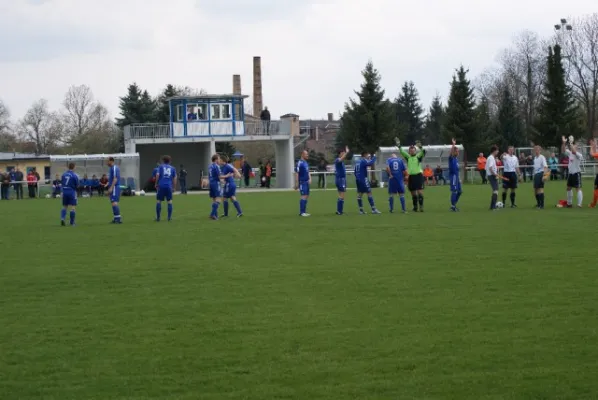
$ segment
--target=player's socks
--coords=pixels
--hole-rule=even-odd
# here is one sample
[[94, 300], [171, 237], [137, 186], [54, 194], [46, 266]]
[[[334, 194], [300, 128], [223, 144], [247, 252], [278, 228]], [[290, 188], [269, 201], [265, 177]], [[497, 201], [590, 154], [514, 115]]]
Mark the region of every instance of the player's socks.
[[167, 205], [167, 209], [168, 219], [170, 221], [172, 217], [173, 208], [173, 204], [172, 203], [168, 203]]
[[301, 199], [300, 202], [300, 214], [305, 214], [307, 209], [307, 200], [305, 199]]
[[594, 191], [593, 198], [593, 202], [591, 203], [591, 207], [596, 207], [596, 206], [598, 203], [598, 189], [595, 189]]
[[393, 212], [394, 210], [394, 196], [390, 196], [389, 199], [389, 208], [390, 212]]
[[582, 207], [583, 201], [583, 193], [582, 191], [578, 191], [577, 194], [577, 203], [578, 207]]
[[374, 198], [372, 196], [368, 196], [368, 201], [370, 206], [372, 210], [376, 210], [375, 204], [374, 202]]
[[506, 202], [507, 195], [506, 191], [502, 193], [502, 201], [504, 205]]
[[460, 192], [459, 190], [457, 193], [455, 205], [457, 205], [462, 194], [461, 190]]
[[457, 201], [457, 194], [456, 192], [452, 192], [451, 195], [451, 205], [452, 207], [456, 207]]
[[343, 213], [344, 203], [344, 199], [340, 198], [338, 198], [337, 201], [337, 212], [338, 214], [342, 214]]
[[416, 211], [417, 211], [418, 207], [418, 197], [416, 196], [412, 196], [413, 210]]
[[401, 208], [402, 206], [402, 211], [405, 212], [406, 210], [406, 204], [404, 196], [401, 196], [400, 198]]
[[61, 208], [61, 221], [65, 221], [67, 213], [67, 210], [63, 208], [62, 210]]
[[217, 202], [213, 202], [212, 205], [212, 211], [211, 216], [215, 217], [216, 219], [218, 216], [218, 212], [219, 204], [221, 203]]
[[567, 204], [568, 206], [572, 205], [573, 201], [573, 193], [572, 191], [568, 191], [567, 194]]
[[423, 194], [419, 194], [418, 197], [419, 206], [420, 210], [423, 210], [424, 204], [424, 198]]
[[537, 204], [537, 208], [541, 207], [540, 194], [535, 194], [535, 196]]
[[113, 214], [115, 223], [116, 222], [120, 222], [121, 220], [120, 209], [118, 205], [114, 205], [116, 206], [112, 206]]
[[[513, 206], [515, 205], [516, 194], [515, 192], [511, 192], [510, 195], [510, 199], [512, 207]], [[504, 201], [503, 202], [504, 204]]]
[[76, 214], [75, 210], [71, 210], [70, 213], [69, 218], [70, 216], [70, 225], [75, 225], [75, 222]]
[[492, 195], [490, 208], [492, 209], [496, 209], [496, 204], [498, 199], [498, 195], [497, 193], [493, 193]]
[[540, 208], [544, 208], [544, 204], [545, 194], [540, 192], [539, 197]]
[[223, 209], [225, 218], [226, 217], [228, 216], [229, 208], [229, 203], [228, 201], [224, 201], [223, 204]]
[[359, 210], [362, 211], [363, 211], [363, 202], [362, 198], [358, 198], [357, 201]]
[[242, 210], [240, 206], [240, 204], [236, 199], [235, 201], [234, 199], [233, 204], [236, 210], [238, 215], [242, 214]]
[[161, 215], [162, 206], [161, 202], [157, 202], [156, 205], [156, 220], [159, 221], [160, 221]]

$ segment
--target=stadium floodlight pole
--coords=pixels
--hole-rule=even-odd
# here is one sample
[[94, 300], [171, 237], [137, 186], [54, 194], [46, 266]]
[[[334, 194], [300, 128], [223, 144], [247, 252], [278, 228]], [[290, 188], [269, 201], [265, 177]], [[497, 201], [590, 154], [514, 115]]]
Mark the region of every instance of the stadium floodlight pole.
[[571, 32], [573, 28], [571, 24], [569, 24], [565, 18], [561, 18], [558, 24], [554, 24], [554, 28], [557, 40], [557, 43], [562, 49], [564, 44], [565, 34]]

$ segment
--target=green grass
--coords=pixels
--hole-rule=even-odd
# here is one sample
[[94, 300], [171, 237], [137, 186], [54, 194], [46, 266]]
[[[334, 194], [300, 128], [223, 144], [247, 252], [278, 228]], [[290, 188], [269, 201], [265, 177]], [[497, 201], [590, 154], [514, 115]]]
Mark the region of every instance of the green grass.
[[[562, 182], [547, 186], [547, 210], [534, 211], [530, 184], [520, 186], [519, 209], [488, 212], [489, 187], [466, 185], [459, 214], [448, 213], [448, 187], [426, 189], [426, 213], [356, 216], [354, 194], [349, 191], [346, 208], [351, 214], [342, 218], [334, 215], [336, 193], [314, 191], [308, 208], [313, 218], [299, 219], [297, 193], [263, 193], [239, 194], [246, 218], [208, 221], [209, 199], [205, 196], [175, 197], [175, 222], [153, 223], [153, 198], [123, 198], [122, 208], [125, 224], [112, 227], [108, 199], [81, 199], [75, 229], [58, 227], [59, 199], [0, 202], [2, 257], [0, 267], [0, 399], [88, 400], [155, 399], [502, 399], [591, 399], [598, 393], [598, 307], [595, 209], [565, 210], [551, 207], [565, 194]], [[382, 211], [387, 211], [385, 191], [376, 188], [374, 194]], [[591, 188], [588, 180], [585, 204], [590, 200]]]

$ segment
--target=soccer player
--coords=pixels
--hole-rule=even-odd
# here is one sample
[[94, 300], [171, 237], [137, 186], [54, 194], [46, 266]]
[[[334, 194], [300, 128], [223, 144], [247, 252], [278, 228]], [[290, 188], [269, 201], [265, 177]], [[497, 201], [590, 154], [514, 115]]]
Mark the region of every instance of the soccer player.
[[307, 213], [307, 205], [310, 192], [311, 176], [309, 171], [308, 158], [308, 151], [304, 149], [301, 153], [300, 159], [297, 164], [295, 174], [295, 190], [300, 190], [300, 217], [308, 217], [311, 215]]
[[77, 189], [79, 185], [79, 179], [74, 171], [75, 167], [75, 163], [69, 163], [68, 167], [69, 169], [61, 176], [62, 198], [62, 203], [63, 207], [61, 211], [61, 225], [64, 226], [66, 225], [65, 221], [68, 209], [70, 208], [70, 212], [69, 214], [71, 227], [75, 225], [76, 210], [77, 202]]
[[451, 150], [448, 161], [449, 165], [449, 173], [451, 196], [451, 211], [458, 212], [457, 204], [461, 196], [462, 192], [459, 169], [459, 160], [458, 162], [459, 151], [456, 145], [456, 141], [453, 137]]
[[357, 189], [357, 200], [360, 214], [366, 214], [363, 208], [363, 194], [367, 194], [369, 203], [373, 214], [381, 214], [381, 212], [376, 209], [368, 176], [368, 167], [373, 166], [376, 160], [376, 156], [372, 156], [365, 150], [361, 155], [361, 159], [355, 164], [354, 171]]
[[214, 220], [218, 220], [218, 210], [222, 197], [222, 189], [220, 184], [221, 174], [221, 170], [219, 165], [220, 159], [219, 154], [214, 154], [211, 158], [212, 163], [209, 167], [209, 195], [212, 200], [212, 210], [210, 215], [210, 219]]
[[398, 158], [394, 152], [387, 161], [386, 170], [389, 176], [388, 188], [389, 198], [389, 209], [390, 213], [394, 213], [394, 197], [398, 194], [400, 198], [401, 207], [403, 213], [406, 213], [406, 207], [404, 195], [405, 190], [404, 185], [404, 177], [406, 169], [402, 159]]
[[120, 198], [120, 171], [119, 167], [115, 163], [114, 157], [108, 157], [107, 163], [110, 169], [109, 172], [109, 185], [107, 189], [109, 196], [112, 208], [113, 214], [113, 219], [110, 223], [117, 224], [121, 224], [122, 220], [120, 212], [119, 202]]
[[156, 197], [157, 201], [156, 206], [156, 221], [160, 221], [161, 216], [162, 204], [163, 201], [167, 201], [167, 215], [168, 221], [171, 221], [173, 209], [172, 199], [177, 177], [176, 169], [171, 164], [171, 156], [165, 155], [162, 160], [164, 163], [159, 166], [155, 176], [156, 182], [156, 191], [157, 193]]
[[498, 171], [496, 163], [496, 158], [499, 151], [497, 146], [493, 145], [490, 150], [490, 154], [487, 159], [486, 166], [486, 172], [487, 178], [492, 190], [492, 194], [490, 208], [491, 211], [498, 210], [496, 206], [498, 197]]
[[577, 207], [581, 208], [583, 200], [581, 172], [581, 164], [583, 160], [583, 157], [581, 153], [577, 151], [577, 147], [572, 140], [568, 144], [567, 139], [564, 135], [562, 138], [562, 151], [569, 159], [568, 167], [569, 173], [567, 181], [567, 208], [573, 208], [573, 194], [572, 189], [575, 188], [577, 192]]
[[339, 150], [337, 154], [337, 158], [335, 160], [335, 181], [338, 193], [337, 208], [336, 215], [344, 215], [344, 201], [346, 190], [346, 168], [344, 162], [349, 152], [349, 148], [346, 146], [344, 150]]
[[544, 209], [544, 182], [550, 174], [545, 156], [541, 154], [541, 147], [537, 145], [534, 148], [533, 180], [535, 195], [537, 203], [536, 209]]
[[224, 213], [221, 217], [228, 217], [229, 205], [229, 200], [232, 200], [234, 206], [237, 212], [237, 218], [242, 217], [243, 215], [240, 205], [236, 197], [236, 187], [235, 178], [239, 178], [242, 176], [234, 166], [230, 164], [230, 159], [226, 156], [221, 156], [221, 176], [225, 181], [223, 196], [223, 205]]
[[410, 146], [408, 152], [404, 151], [400, 146], [399, 140], [397, 138], [396, 142], [401, 154], [407, 161], [407, 170], [409, 175], [408, 180], [408, 188], [411, 193], [413, 205], [413, 211], [417, 212], [419, 207], [419, 211], [424, 212], [424, 202], [423, 191], [424, 183], [423, 172], [421, 167], [421, 163], [426, 153], [423, 149], [420, 142], [416, 142], [416, 146]]
[[506, 204], [507, 193], [510, 189], [510, 196], [511, 208], [517, 208], [515, 201], [516, 197], [515, 189], [516, 191], [518, 184], [518, 175], [521, 175], [518, 157], [514, 153], [514, 146], [508, 146], [508, 152], [502, 156], [504, 167], [504, 178], [503, 183], [502, 202]]
[[[598, 173], [595, 178], [594, 187], [593, 200], [589, 207], [594, 208], [595, 208], [598, 203]], [[591, 154], [593, 158], [598, 159], [598, 144], [595, 138], [590, 140]]]

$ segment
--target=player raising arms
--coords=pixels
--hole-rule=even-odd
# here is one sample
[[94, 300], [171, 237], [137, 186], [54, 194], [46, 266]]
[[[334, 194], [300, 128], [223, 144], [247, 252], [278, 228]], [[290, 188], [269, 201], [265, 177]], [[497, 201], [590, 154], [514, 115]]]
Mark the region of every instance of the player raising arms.
[[212, 163], [209, 167], [209, 189], [210, 193], [209, 195], [212, 200], [212, 209], [210, 215], [210, 219], [214, 220], [218, 220], [218, 211], [222, 196], [222, 189], [220, 183], [221, 174], [221, 170], [219, 164], [220, 158], [218, 154], [214, 154], [211, 158]]
[[109, 157], [107, 161], [109, 168], [109, 182], [107, 190], [110, 200], [112, 208], [113, 215], [113, 219], [110, 223], [117, 224], [121, 224], [122, 220], [120, 212], [119, 202], [120, 198], [120, 171], [119, 167], [115, 163], [114, 157]]
[[308, 217], [311, 215], [307, 213], [307, 205], [310, 192], [311, 176], [309, 171], [308, 158], [308, 150], [303, 150], [300, 157], [301, 157], [297, 164], [295, 174], [295, 189], [300, 191], [300, 217]]
[[405, 190], [404, 185], [404, 177], [406, 169], [402, 159], [398, 158], [396, 154], [393, 153], [387, 161], [386, 170], [389, 176], [388, 188], [389, 198], [389, 209], [390, 213], [394, 213], [394, 196], [399, 195], [401, 204], [402, 212], [406, 214], [406, 207], [404, 195]]
[[[598, 203], [598, 173], [595, 178], [594, 185], [593, 201], [592, 202], [588, 207], [595, 208]], [[598, 144], [596, 140], [597, 139], [591, 139], [590, 142], [590, 148], [591, 154], [594, 159], [598, 159]]]
[[497, 146], [493, 145], [490, 150], [490, 153], [487, 159], [486, 166], [486, 172], [488, 181], [491, 187], [492, 193], [490, 208], [491, 211], [498, 210], [496, 206], [498, 198], [498, 177], [499, 179], [498, 171], [496, 163], [496, 158], [499, 151]]
[[547, 161], [544, 155], [541, 154], [541, 147], [537, 145], [534, 148], [533, 180], [535, 195], [537, 203], [536, 209], [544, 209], [544, 182], [546, 178], [550, 176], [550, 170], [549, 172]]
[[71, 162], [68, 166], [69, 169], [61, 176], [62, 198], [61, 223], [62, 227], [66, 225], [65, 221], [68, 209], [70, 207], [70, 225], [75, 226], [76, 209], [77, 203], [77, 189], [79, 185], [79, 179], [74, 171], [75, 167], [75, 164]]
[[404, 151], [400, 146], [399, 140], [395, 139], [396, 143], [399, 148], [401, 154], [407, 161], [407, 170], [409, 175], [408, 180], [408, 188], [412, 195], [413, 209], [414, 213], [418, 211], [418, 203], [419, 205], [419, 211], [423, 212], [424, 201], [423, 192], [424, 183], [423, 172], [421, 167], [421, 163], [426, 153], [423, 149], [420, 142], [418, 141], [415, 146], [410, 146], [408, 152]]
[[167, 201], [167, 217], [170, 222], [172, 218], [173, 207], [172, 200], [174, 187], [176, 187], [176, 177], [177, 179], [176, 169], [171, 164], [171, 156], [165, 155], [162, 159], [163, 163], [159, 166], [155, 176], [156, 180], [156, 197], [157, 201], [156, 206], [156, 221], [160, 221], [161, 216], [162, 204], [163, 201]]
[[518, 184], [518, 175], [520, 175], [520, 169], [518, 157], [514, 153], [514, 146], [509, 146], [506, 154], [503, 154], [504, 174], [502, 200], [503, 204], [506, 204], [507, 193], [510, 189], [510, 196], [511, 208], [517, 208], [515, 201], [516, 197], [515, 189], [516, 191]]
[[339, 150], [337, 154], [337, 158], [335, 160], [335, 181], [338, 193], [337, 208], [336, 215], [344, 215], [344, 201], [346, 190], [346, 168], [344, 162], [349, 152], [349, 148], [346, 146], [344, 150]]
[[573, 208], [573, 194], [572, 189], [575, 188], [577, 192], [577, 207], [582, 208], [583, 198], [581, 172], [581, 164], [583, 160], [582, 153], [577, 151], [577, 146], [574, 144], [572, 135], [568, 140], [564, 135], [562, 138], [562, 153], [566, 154], [569, 158], [568, 167], [569, 175], [567, 181], [567, 208]]
[[373, 214], [381, 214], [381, 212], [376, 209], [374, 201], [368, 176], [368, 167], [373, 166], [376, 160], [376, 156], [372, 156], [366, 151], [361, 152], [361, 159], [355, 164], [354, 171], [357, 189], [357, 200], [360, 214], [366, 214], [363, 208], [363, 194], [367, 194], [369, 203]]
[[225, 180], [223, 195], [223, 205], [224, 213], [221, 217], [228, 217], [229, 205], [229, 200], [232, 200], [234, 206], [237, 211], [237, 217], [242, 217], [243, 215], [240, 205], [236, 197], [236, 187], [235, 178], [239, 178], [242, 176], [234, 166], [230, 164], [230, 159], [226, 156], [221, 156], [221, 178]]
[[456, 145], [456, 141], [453, 137], [451, 150], [448, 161], [449, 165], [449, 173], [451, 196], [451, 211], [455, 212], [459, 211], [457, 204], [459, 200], [462, 193], [461, 181], [460, 180], [459, 163], [458, 158], [459, 154], [459, 150]]

